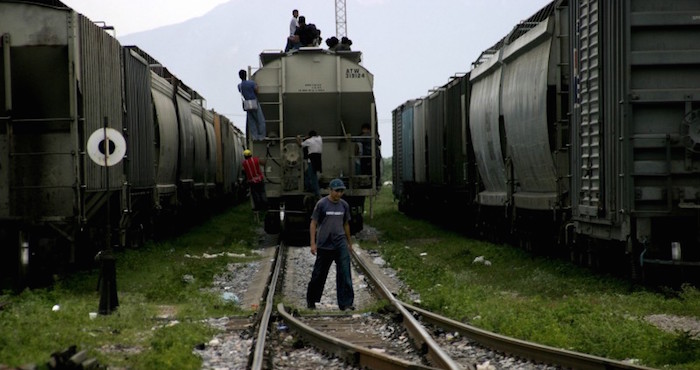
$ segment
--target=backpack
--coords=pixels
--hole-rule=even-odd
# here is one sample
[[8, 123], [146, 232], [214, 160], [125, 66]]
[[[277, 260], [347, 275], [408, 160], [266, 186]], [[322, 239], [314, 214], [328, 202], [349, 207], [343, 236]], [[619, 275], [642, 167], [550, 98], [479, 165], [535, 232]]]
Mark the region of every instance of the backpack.
[[316, 28], [315, 24], [307, 24], [309, 25], [305, 26], [309, 28], [309, 32], [313, 35], [314, 45], [316, 45], [320, 44], [320, 38], [321, 32], [320, 30]]

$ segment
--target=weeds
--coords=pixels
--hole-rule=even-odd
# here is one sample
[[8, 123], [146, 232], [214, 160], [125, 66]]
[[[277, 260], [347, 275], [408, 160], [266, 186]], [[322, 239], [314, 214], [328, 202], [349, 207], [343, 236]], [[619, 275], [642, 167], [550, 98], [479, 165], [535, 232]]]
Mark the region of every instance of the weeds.
[[[649, 366], [677, 369], [700, 369], [699, 339], [665, 332], [647, 323], [642, 317], [658, 313], [690, 317], [700, 320], [700, 291], [690, 286], [664, 294], [633, 285], [626, 281], [596, 274], [588, 270], [557, 259], [531, 255], [517, 248], [468, 239], [464, 236], [421, 220], [411, 219], [398, 212], [390, 192], [382, 190], [375, 204], [375, 217], [365, 221], [380, 231], [379, 246], [373, 246], [409, 286], [420, 294], [422, 303], [426, 308], [491, 331], [548, 345], [619, 360], [636, 359]], [[474, 261], [482, 255], [491, 265]]]
[[[203, 289], [210, 286], [214, 275], [224, 270], [227, 263], [236, 262], [237, 258], [196, 259], [190, 257], [223, 252], [251, 255], [250, 250], [257, 245], [257, 236], [250, 222], [250, 207], [245, 203], [214, 216], [202, 225], [188, 230], [186, 234], [171, 240], [146, 244], [141, 249], [120, 251], [116, 255], [118, 297], [120, 305], [113, 314], [90, 319], [87, 313], [97, 311], [99, 300], [97, 288], [99, 270], [82, 272], [57, 281], [51, 288], [25, 291], [18, 295], [4, 295], [0, 301], [9, 302], [0, 312], [0, 362], [9, 366], [19, 366], [30, 363], [44, 364], [53, 352], [62, 350], [76, 344], [81, 350], [86, 349], [104, 365], [143, 369], [193, 369], [201, 367], [201, 360], [191, 353], [194, 346], [209, 340], [215, 331], [201, 322], [203, 318], [224, 316], [243, 312], [238, 306], [222, 302], [220, 297]], [[164, 310], [168, 312], [169, 318], [159, 318]], [[174, 320], [178, 321], [177, 325], [166, 326]], [[58, 311], [51, 311], [54, 305], [59, 305]], [[193, 279], [182, 279], [187, 274]]]

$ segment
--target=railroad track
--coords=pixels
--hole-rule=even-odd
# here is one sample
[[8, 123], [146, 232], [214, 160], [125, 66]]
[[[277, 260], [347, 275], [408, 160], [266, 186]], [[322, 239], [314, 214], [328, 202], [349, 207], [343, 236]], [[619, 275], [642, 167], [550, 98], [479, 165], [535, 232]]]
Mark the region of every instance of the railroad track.
[[[258, 311], [257, 330], [249, 363], [251, 369], [275, 368], [275, 350], [266, 346], [269, 335], [280, 331], [271, 329], [272, 321], [303, 339], [303, 347], [313, 346], [325, 356], [339, 359], [350, 368], [395, 369], [462, 369], [493, 368], [478, 363], [477, 359], [464, 354], [463, 347], [452, 348], [449, 341], [434, 339], [435, 333], [448, 333], [466, 338], [478, 346], [484, 347], [503, 356], [516, 358], [518, 362], [530, 361], [531, 368], [618, 369], [651, 369], [646, 367], [541, 345], [495, 334], [436, 314], [397, 299], [389, 287], [392, 283], [369, 258], [368, 254], [358, 248], [352, 253], [354, 267], [359, 270], [375, 295], [386, 303], [381, 312], [360, 314], [335, 311], [313, 311], [279, 302], [286, 299], [279, 296], [288, 248], [280, 243], [268, 281], [263, 303]], [[381, 327], [379, 331], [371, 327]]]

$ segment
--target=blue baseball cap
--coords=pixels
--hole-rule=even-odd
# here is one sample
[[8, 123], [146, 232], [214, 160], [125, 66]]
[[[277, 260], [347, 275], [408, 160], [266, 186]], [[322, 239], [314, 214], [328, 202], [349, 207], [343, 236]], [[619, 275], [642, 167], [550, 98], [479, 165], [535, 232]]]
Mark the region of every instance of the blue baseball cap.
[[330, 189], [334, 190], [341, 189], [346, 189], [346, 188], [342, 180], [337, 178], [336, 178], [332, 180], [329, 185]]

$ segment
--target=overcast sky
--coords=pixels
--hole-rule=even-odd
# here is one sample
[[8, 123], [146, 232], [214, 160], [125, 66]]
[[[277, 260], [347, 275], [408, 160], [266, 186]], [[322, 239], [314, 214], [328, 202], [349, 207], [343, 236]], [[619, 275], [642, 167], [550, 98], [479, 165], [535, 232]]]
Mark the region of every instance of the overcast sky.
[[[363, 51], [363, 64], [375, 75], [375, 93], [379, 118], [379, 130], [383, 140], [382, 152], [384, 156], [391, 156], [391, 111], [407, 100], [427, 95], [430, 88], [443, 85], [456, 73], [469, 71], [471, 64], [481, 52], [502, 38], [519, 22], [528, 18], [551, 0], [347, 0], [347, 31], [354, 42], [353, 49]], [[115, 27], [117, 38], [183, 22], [221, 9], [216, 7], [230, 2], [235, 6], [227, 9], [240, 9], [240, 13], [230, 15], [231, 20], [245, 25], [240, 37], [242, 43], [255, 42], [255, 50], [278, 49], [283, 48], [292, 8], [296, 8], [322, 30], [324, 39], [335, 33], [335, 0], [298, 0], [294, 2], [281, 0], [61, 0], [67, 5], [94, 21], [103, 21]], [[233, 55], [231, 65], [219, 71], [211, 70], [208, 75], [220, 80], [225, 73], [232, 75], [226, 81], [233, 87], [212, 89], [204, 92], [212, 108], [229, 116], [239, 128], [244, 128], [244, 117], [235, 88], [237, 81], [236, 71], [249, 65], [257, 65], [258, 52], [238, 53], [239, 45], [232, 45], [226, 52]], [[170, 70], [195, 89], [202, 90], [201, 76], [183, 76], [179, 70]], [[258, 27], [279, 32], [279, 38], [261, 37]], [[164, 60], [155, 55], [165, 66], [177, 65], [178, 61]], [[252, 21], [257, 27], [248, 26]], [[218, 35], [205, 35], [214, 38]], [[172, 35], [177, 38], [183, 35]]]
[[179, 23], [188, 19], [204, 15], [218, 5], [226, 2], [229, 0], [118, 0], [114, 1], [104, 0], [61, 0], [62, 2], [96, 22], [103, 21], [116, 28], [119, 36], [154, 29], [162, 26]]

